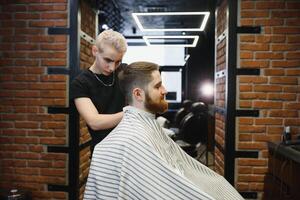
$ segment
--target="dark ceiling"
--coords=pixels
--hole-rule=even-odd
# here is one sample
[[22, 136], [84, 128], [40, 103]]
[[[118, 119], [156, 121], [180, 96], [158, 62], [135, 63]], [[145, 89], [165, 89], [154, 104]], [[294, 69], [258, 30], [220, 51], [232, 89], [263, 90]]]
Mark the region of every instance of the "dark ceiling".
[[[98, 8], [102, 14], [101, 13], [99, 21], [106, 22], [112, 28], [116, 29], [124, 34], [126, 37], [147, 35], [147, 32], [141, 32], [133, 19], [132, 14], [134, 12], [140, 13], [141, 12], [201, 12], [208, 11], [212, 12], [211, 15], [214, 14], [212, 9], [214, 8], [214, 0], [97, 0]], [[169, 17], [164, 16], [163, 18], [156, 17], [150, 20], [154, 20], [146, 23], [150, 24], [154, 24], [158, 26], [172, 27], [177, 26], [184, 27], [194, 23], [199, 24], [199, 17], [189, 18], [185, 18], [173, 16]], [[157, 32], [156, 35], [160, 35], [164, 34], [166, 35], [179, 34], [172, 32], [165, 33]]]

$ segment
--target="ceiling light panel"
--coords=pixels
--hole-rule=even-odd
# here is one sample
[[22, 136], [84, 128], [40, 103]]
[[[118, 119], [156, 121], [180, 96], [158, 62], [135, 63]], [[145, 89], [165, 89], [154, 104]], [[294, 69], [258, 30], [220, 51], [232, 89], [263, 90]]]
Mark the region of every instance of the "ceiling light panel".
[[[209, 12], [149, 12], [145, 13], [131, 13], [137, 25], [141, 31], [203, 31], [207, 23], [209, 16]], [[181, 21], [183, 23], [177, 23]], [[192, 22], [197, 22], [195, 23]]]
[[145, 42], [148, 46], [169, 46], [191, 47], [195, 47], [197, 44], [199, 38], [200, 37], [195, 35], [187, 36], [177, 35], [179, 36], [143, 36], [143, 38]]

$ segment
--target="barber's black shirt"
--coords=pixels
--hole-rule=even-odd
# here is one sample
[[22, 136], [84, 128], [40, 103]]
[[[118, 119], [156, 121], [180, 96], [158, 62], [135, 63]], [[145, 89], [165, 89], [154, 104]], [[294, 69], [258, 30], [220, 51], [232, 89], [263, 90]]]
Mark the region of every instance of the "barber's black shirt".
[[[100, 114], [113, 114], [122, 111], [122, 109], [125, 105], [125, 100], [124, 96], [121, 92], [119, 87], [118, 78], [117, 74], [113, 73], [109, 76], [97, 75], [101, 82], [97, 79], [92, 71], [88, 70], [85, 70], [75, 78], [72, 82], [70, 88], [70, 100], [74, 101], [75, 98], [86, 97], [90, 98]], [[112, 129], [103, 130], [95, 131], [88, 127], [88, 129], [92, 139], [92, 148], [103, 139], [105, 138]], [[113, 82], [115, 78], [113, 86], [105, 86], [101, 81], [107, 85]]]

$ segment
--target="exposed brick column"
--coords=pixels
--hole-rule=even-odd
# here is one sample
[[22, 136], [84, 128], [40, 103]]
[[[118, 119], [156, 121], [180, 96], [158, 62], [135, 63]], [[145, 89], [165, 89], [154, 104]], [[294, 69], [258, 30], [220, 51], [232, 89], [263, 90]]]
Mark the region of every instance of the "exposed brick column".
[[244, 34], [239, 36], [238, 48], [240, 49], [238, 60], [240, 68], [255, 69], [259, 69], [260, 73], [258, 76], [240, 76], [238, 79], [237, 108], [242, 109], [255, 109], [259, 110], [259, 116], [254, 118], [248, 117], [237, 117], [237, 133], [238, 131], [237, 146], [238, 150], [248, 151], [252, 150], [260, 152], [257, 159], [239, 158], [236, 169], [237, 179], [237, 187], [239, 191], [252, 191], [258, 193], [258, 199], [262, 198], [265, 175], [267, 171], [268, 153], [266, 141], [272, 141], [276, 142], [281, 140], [281, 135], [285, 126], [291, 126], [291, 133], [293, 138], [300, 130], [300, 122], [299, 117], [300, 101], [300, 68], [299, 70], [300, 62], [300, 1], [250, 1], [242, 0], [240, 3], [240, 8], [239, 12], [240, 16], [239, 24], [242, 26], [261, 26], [261, 34]]
[[37, 1], [33, 0], [23, 0], [15, 1], [3, 0], [0, 4], [0, 36], [1, 42], [0, 47], [1, 51], [0, 58], [0, 114], [1, 118], [0, 127], [0, 188], [5, 189], [17, 188], [31, 191], [34, 199], [66, 199], [68, 195], [64, 192], [48, 191], [47, 184], [62, 185], [67, 185], [68, 176], [67, 153], [49, 153], [47, 146], [67, 146], [67, 114], [53, 114], [49, 113], [48, 107], [67, 107], [67, 89], [68, 85], [66, 75], [48, 73], [53, 68], [67, 68], [67, 35], [48, 35], [48, 27], [68, 27], [68, 0]]

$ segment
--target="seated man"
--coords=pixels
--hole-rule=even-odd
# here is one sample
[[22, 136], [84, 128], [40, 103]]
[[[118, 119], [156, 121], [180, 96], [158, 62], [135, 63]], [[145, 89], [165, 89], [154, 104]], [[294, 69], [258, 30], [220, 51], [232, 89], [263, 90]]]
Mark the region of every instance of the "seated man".
[[168, 109], [168, 104], [164, 99], [167, 92], [163, 86], [162, 83], [158, 65], [147, 62], [135, 62], [123, 69], [119, 75], [121, 88], [125, 95], [129, 106], [124, 108], [124, 114], [123, 118], [117, 127], [102, 141], [96, 145], [93, 155], [84, 195], [84, 199], [153, 199], [180, 199], [185, 200], [189, 199], [193, 200], [198, 199], [226, 199], [230, 200], [237, 199], [243, 199], [240, 195], [224, 178], [200, 163], [189, 156], [163, 132], [161, 127], [155, 119], [155, 114], [164, 112]]

